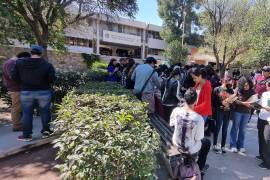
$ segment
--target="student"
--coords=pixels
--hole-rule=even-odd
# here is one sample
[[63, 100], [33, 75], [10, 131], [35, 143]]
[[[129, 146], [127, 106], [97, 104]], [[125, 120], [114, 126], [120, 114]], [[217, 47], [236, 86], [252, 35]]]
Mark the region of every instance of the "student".
[[20, 95], [23, 112], [23, 116], [22, 120], [23, 124], [23, 134], [18, 137], [18, 140], [23, 141], [32, 141], [33, 117], [33, 111], [35, 102], [37, 102], [39, 106], [41, 116], [42, 124], [42, 128], [41, 132], [43, 138], [50, 136], [52, 132], [50, 128], [51, 115], [50, 110], [52, 94], [51, 84], [56, 80], [55, 71], [53, 66], [46, 60], [41, 57], [43, 52], [43, 47], [36, 45], [31, 45], [31, 57], [17, 60], [17, 61], [12, 74], [13, 79], [21, 84], [21, 95]]
[[157, 72], [155, 71], [155, 67], [157, 63], [156, 59], [152, 57], [147, 57], [145, 64], [139, 65], [137, 66], [132, 75], [131, 78], [132, 81], [135, 81], [134, 90], [134, 94], [138, 96], [137, 97], [141, 96], [140, 99], [144, 102], [148, 103], [147, 110], [148, 114], [151, 114], [155, 112], [155, 96], [154, 98], [155, 88], [161, 89], [160, 88], [160, 84]]
[[4, 85], [7, 89], [11, 99], [11, 117], [13, 125], [13, 132], [22, 131], [22, 126], [21, 117], [22, 109], [20, 99], [20, 84], [17, 82], [11, 79], [11, 72], [14, 67], [15, 67], [16, 61], [18, 59], [24, 58], [28, 58], [32, 55], [30, 53], [26, 52], [22, 52], [18, 54], [16, 58], [11, 58], [4, 62], [3, 67], [3, 83]]
[[253, 85], [252, 81], [248, 78], [243, 76], [239, 79], [238, 84], [238, 89], [236, 95], [237, 93], [238, 100], [235, 104], [234, 111], [233, 123], [230, 134], [230, 143], [231, 151], [236, 153], [238, 150], [242, 153], [245, 153], [246, 151], [244, 147], [245, 135], [246, 131], [246, 127], [249, 120], [251, 110], [250, 99], [255, 93], [253, 89]]
[[[170, 126], [174, 126], [175, 128], [172, 139], [174, 145], [181, 150], [181, 151], [192, 155], [198, 153], [199, 155], [198, 164], [202, 173], [209, 168], [209, 165], [206, 165], [207, 155], [208, 155], [211, 143], [208, 139], [204, 139], [204, 120], [201, 115], [194, 110], [197, 99], [197, 92], [193, 89], [189, 89], [184, 95], [185, 106], [181, 107], [178, 107], [174, 109], [171, 115], [170, 120]], [[182, 142], [184, 138], [184, 143]]]
[[270, 127], [270, 82], [269, 80], [266, 84], [266, 87], [267, 91], [263, 93], [262, 92], [261, 100], [261, 104], [262, 108], [259, 114], [258, 125], [257, 123], [258, 132], [259, 152], [259, 156], [255, 157], [263, 161], [259, 166], [260, 168], [265, 169], [270, 169], [270, 158], [269, 154], [270, 150], [270, 144], [268, 139], [270, 138], [269, 136], [270, 132], [269, 125]]
[[194, 82], [195, 82], [195, 87], [194, 87], [197, 93], [198, 97], [194, 110], [202, 116], [206, 122], [208, 116], [212, 115], [212, 111], [211, 100], [212, 89], [210, 81], [207, 80], [207, 75], [205, 70], [206, 69], [197, 67], [192, 69], [191, 74], [192, 77]]
[[181, 90], [180, 77], [180, 67], [176, 67], [171, 73], [170, 77], [164, 80], [161, 87], [162, 95], [162, 99], [161, 97], [162, 104], [164, 111], [164, 117], [167, 122], [169, 122], [170, 116], [173, 109], [178, 105], [182, 98], [182, 95], [180, 91]]
[[113, 82], [117, 82], [118, 79], [117, 78], [116, 72], [117, 73], [119, 69], [118, 67], [117, 69], [117, 60], [113, 58], [109, 61], [111, 62], [109, 63], [107, 68], [108, 74], [107, 81]]
[[[214, 109], [215, 107], [215, 117], [216, 125], [214, 129], [213, 144], [213, 150], [217, 153], [226, 153], [225, 147], [227, 135], [227, 131], [229, 123], [230, 111], [230, 106], [229, 102], [226, 102], [226, 100], [230, 95], [234, 94], [234, 92], [232, 88], [232, 84], [230, 83], [230, 79], [223, 79], [222, 81], [222, 85], [218, 87], [215, 88], [212, 95], [212, 104]], [[221, 150], [217, 147], [217, 143], [219, 132], [221, 128], [222, 126], [222, 135], [221, 146]]]

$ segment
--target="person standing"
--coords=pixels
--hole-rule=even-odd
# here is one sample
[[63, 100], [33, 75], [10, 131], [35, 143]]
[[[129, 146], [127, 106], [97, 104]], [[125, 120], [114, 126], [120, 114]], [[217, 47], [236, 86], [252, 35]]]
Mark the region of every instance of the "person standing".
[[[226, 153], [225, 147], [227, 135], [227, 132], [229, 124], [230, 110], [230, 106], [229, 102], [226, 102], [226, 99], [228, 99], [230, 95], [234, 94], [234, 92], [232, 88], [232, 84], [231, 84], [229, 79], [223, 79], [222, 81], [222, 85], [218, 87], [215, 88], [212, 95], [212, 105], [214, 109], [215, 107], [215, 118], [216, 124], [214, 128], [213, 145], [213, 150], [217, 153]], [[221, 146], [221, 150], [217, 147], [217, 143], [219, 132], [221, 128], [222, 126], [222, 135]]]
[[56, 79], [54, 67], [47, 61], [41, 57], [43, 50], [42, 46], [35, 45], [31, 45], [31, 57], [29, 58], [20, 59], [17, 61], [12, 74], [13, 79], [21, 84], [21, 95], [20, 95], [22, 106], [23, 112], [23, 116], [22, 120], [23, 124], [23, 134], [16, 138], [21, 141], [32, 141], [33, 115], [34, 105], [36, 101], [39, 107], [42, 123], [42, 128], [41, 132], [43, 138], [50, 136], [52, 132], [50, 129], [50, 122], [51, 118], [50, 109], [51, 102], [52, 92], [50, 84], [54, 82]]
[[3, 81], [4, 85], [7, 89], [9, 96], [10, 94], [11, 102], [11, 117], [13, 125], [13, 130], [14, 132], [18, 131], [22, 131], [21, 113], [22, 111], [20, 99], [20, 84], [12, 79], [11, 76], [11, 72], [14, 67], [15, 67], [16, 61], [17, 59], [24, 58], [28, 58], [31, 56], [30, 53], [26, 52], [22, 52], [18, 54], [16, 58], [12, 58], [7, 60], [3, 65]]
[[152, 57], [148, 57], [146, 60], [145, 64], [139, 65], [136, 68], [131, 77], [131, 81], [135, 81], [134, 90], [134, 94], [137, 95], [141, 96], [141, 100], [144, 102], [148, 103], [147, 109], [149, 114], [151, 114], [155, 112], [155, 100], [154, 95], [156, 86], [159, 90], [160, 88], [160, 83], [158, 75], [156, 71], [155, 72], [155, 67], [157, 63], [156, 59]]
[[176, 107], [173, 111], [170, 117], [170, 126], [175, 126], [172, 139], [173, 144], [179, 149], [183, 152], [191, 155], [198, 154], [198, 160], [197, 162], [203, 175], [209, 166], [206, 162], [207, 158], [210, 148], [211, 144], [210, 140], [204, 138], [204, 120], [202, 116], [196, 112], [194, 110], [197, 99], [197, 92], [193, 89], [188, 89], [184, 95], [184, 100], [185, 102], [183, 107]]
[[118, 80], [117, 73], [119, 69], [117, 66], [117, 60], [113, 58], [109, 61], [111, 62], [108, 64], [107, 70], [108, 72], [107, 81], [113, 82], [117, 82]]
[[249, 120], [251, 109], [251, 99], [254, 94], [255, 96], [255, 93], [253, 89], [253, 85], [252, 80], [244, 76], [239, 79], [238, 84], [238, 89], [236, 94], [238, 98], [238, 99], [235, 103], [234, 112], [233, 123], [230, 134], [230, 143], [231, 151], [236, 153], [239, 149], [239, 152], [244, 153], [246, 152], [244, 145], [246, 129], [247, 124]]
[[161, 100], [164, 112], [164, 119], [168, 122], [169, 122], [171, 113], [175, 107], [179, 104], [182, 99], [181, 89], [180, 76], [180, 67], [176, 67], [171, 73], [170, 77], [166, 79], [162, 82], [161, 88], [162, 96]]
[[195, 87], [194, 87], [197, 93], [198, 97], [194, 110], [202, 116], [206, 122], [208, 116], [212, 115], [212, 108], [211, 101], [212, 89], [210, 81], [207, 80], [207, 75], [205, 70], [206, 69], [197, 67], [192, 69], [191, 73], [193, 80], [195, 83]]
[[259, 114], [259, 117], [257, 125], [258, 130], [259, 154], [256, 158], [263, 161], [259, 166], [260, 168], [265, 169], [270, 169], [270, 158], [269, 154], [270, 150], [270, 142], [268, 141], [270, 132], [270, 127], [269, 129], [270, 123], [270, 82], [269, 80], [266, 84], [267, 91], [263, 93], [262, 92], [261, 101], [261, 105], [262, 107]]
[[257, 76], [255, 80], [255, 91], [258, 95], [258, 98], [260, 98], [262, 94], [262, 93], [266, 91], [266, 83], [269, 79], [270, 81], [270, 67], [268, 66], [264, 66], [262, 69], [262, 74]]

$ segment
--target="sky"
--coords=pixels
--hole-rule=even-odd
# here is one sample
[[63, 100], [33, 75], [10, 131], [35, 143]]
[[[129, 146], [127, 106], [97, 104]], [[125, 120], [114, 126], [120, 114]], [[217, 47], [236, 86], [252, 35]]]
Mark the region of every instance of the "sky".
[[157, 0], [137, 0], [139, 9], [136, 16], [136, 20], [152, 24], [161, 26], [162, 25], [162, 21], [159, 17], [158, 13], [158, 9]]

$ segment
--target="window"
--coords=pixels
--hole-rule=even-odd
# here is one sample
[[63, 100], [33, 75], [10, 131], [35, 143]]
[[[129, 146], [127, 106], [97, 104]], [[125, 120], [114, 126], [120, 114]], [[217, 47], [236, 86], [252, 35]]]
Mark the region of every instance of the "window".
[[148, 38], [150, 38], [162, 40], [162, 39], [159, 32], [155, 31], [148, 31]]
[[67, 39], [67, 43], [68, 45], [77, 46], [88, 47], [92, 48], [92, 41], [87, 39], [78, 38], [72, 37], [68, 37]]
[[118, 31], [119, 33], [123, 33], [124, 32], [124, 28], [123, 25], [118, 24]]

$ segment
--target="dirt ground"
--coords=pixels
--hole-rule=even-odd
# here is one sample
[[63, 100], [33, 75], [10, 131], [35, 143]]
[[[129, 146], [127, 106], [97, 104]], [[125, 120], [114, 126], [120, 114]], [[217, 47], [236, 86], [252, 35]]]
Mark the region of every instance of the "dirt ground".
[[57, 169], [56, 170], [54, 166], [58, 163], [54, 160], [56, 155], [56, 150], [52, 148], [52, 145], [48, 145], [33, 149], [29, 151], [15, 155], [6, 159], [4, 159], [0, 160], [0, 179], [3, 180], [60, 180], [60, 175]]

